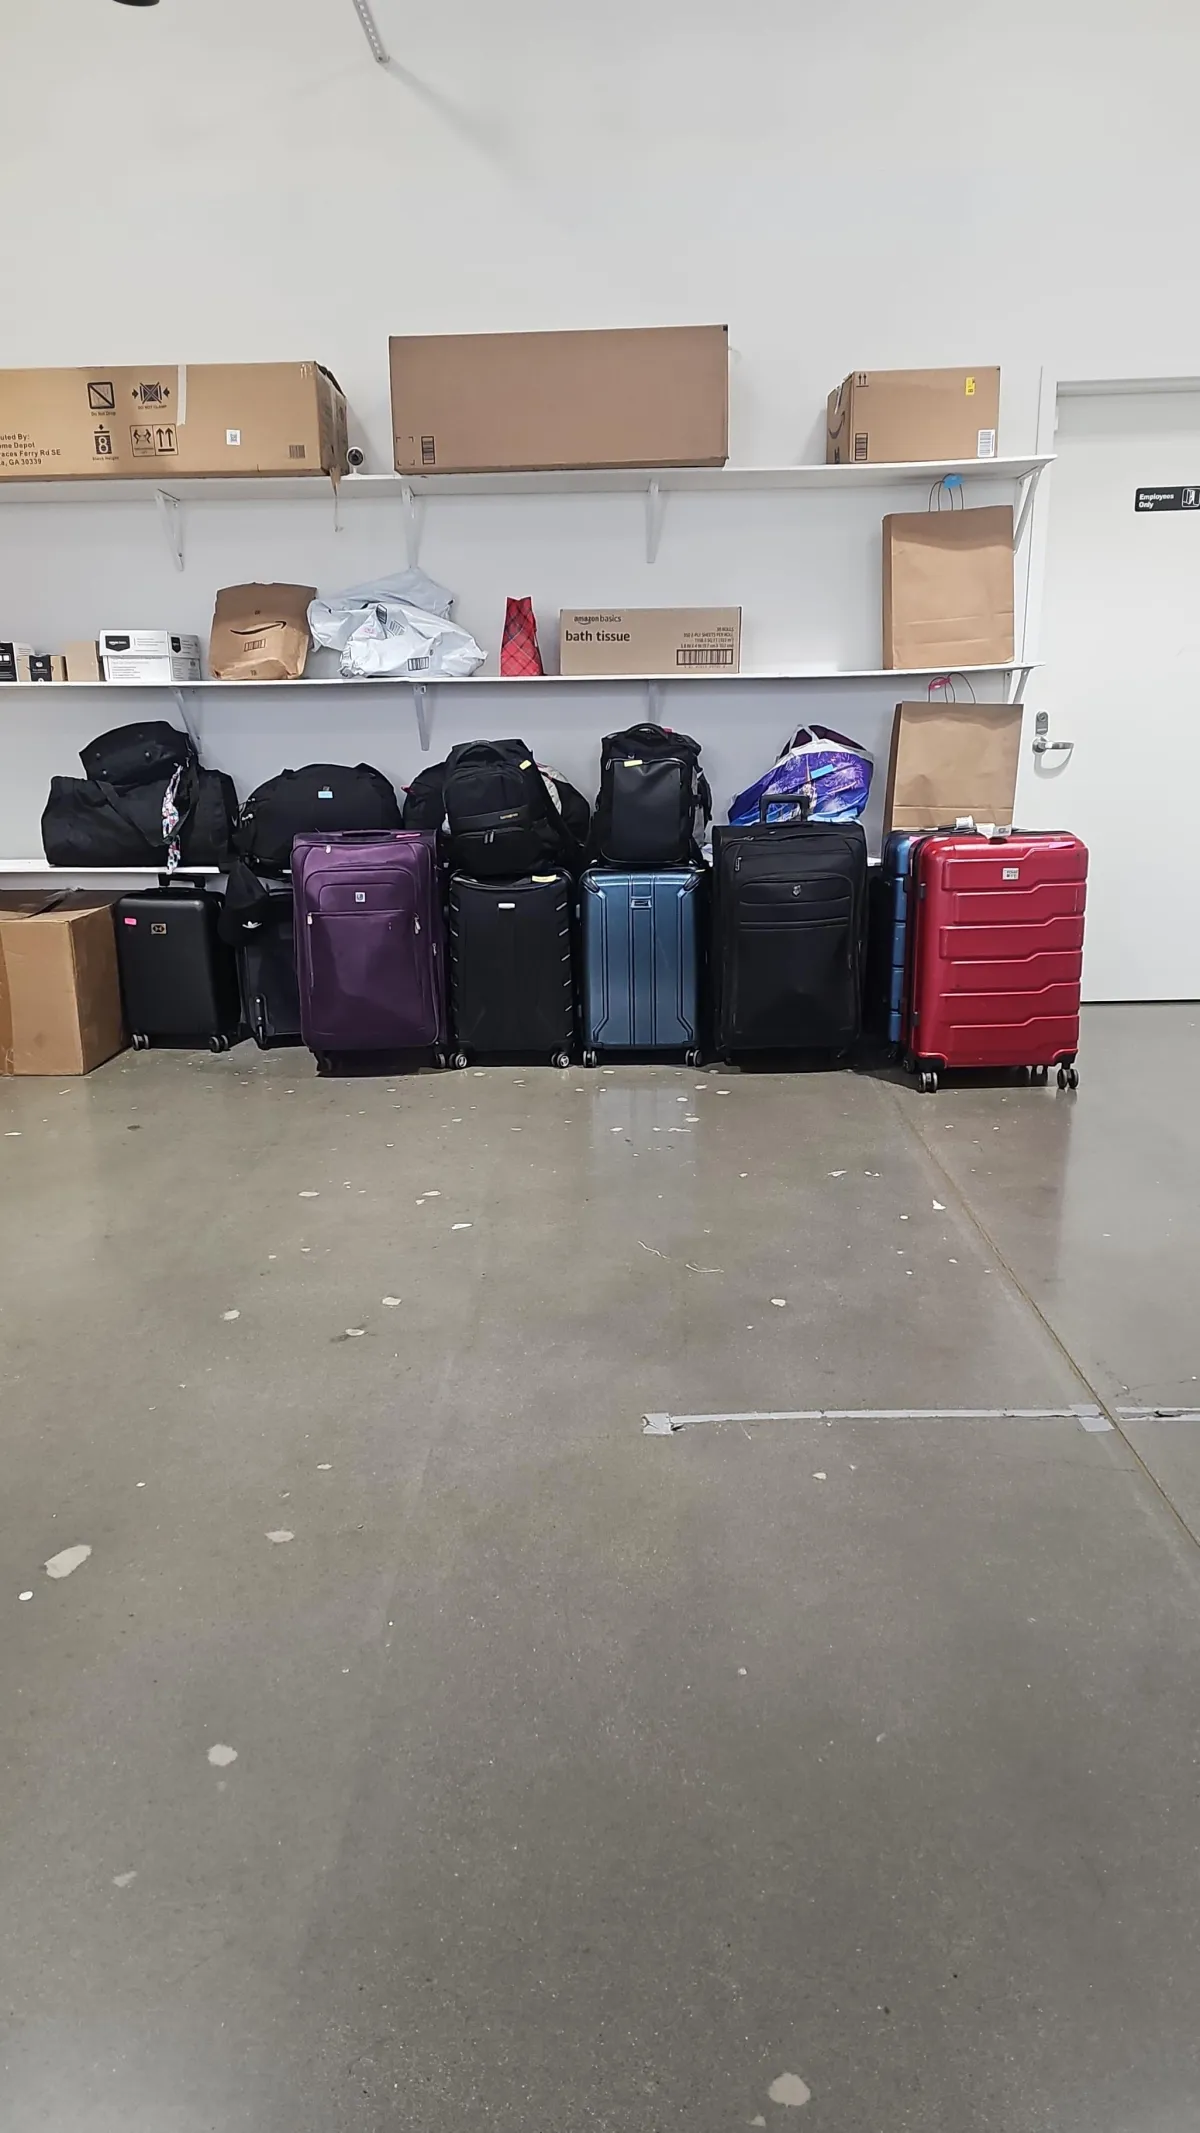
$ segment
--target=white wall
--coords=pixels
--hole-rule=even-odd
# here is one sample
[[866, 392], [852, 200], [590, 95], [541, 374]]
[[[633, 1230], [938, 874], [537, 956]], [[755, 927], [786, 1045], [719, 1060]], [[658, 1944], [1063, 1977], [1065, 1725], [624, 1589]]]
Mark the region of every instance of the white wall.
[[[374, 0], [393, 70], [373, 64], [349, 0], [164, 0], [152, 10], [93, 0], [8, 0], [0, 40], [8, 91], [0, 141], [3, 362], [21, 364], [319, 356], [344, 382], [372, 466], [388, 465], [387, 333], [728, 320], [733, 348], [731, 457], [744, 461], [819, 458], [823, 394], [850, 366], [1000, 361], [1004, 368], [1001, 450], [1032, 447], [1040, 377], [1194, 372], [1200, 300], [1178, 224], [1198, 190], [1193, 109], [1200, 19], [1186, 0], [1004, 0], [865, 0], [846, 10], [770, 0], [612, 0], [589, 10], [558, 0]], [[743, 602], [746, 659], [878, 663], [878, 514], [906, 500], [802, 498], [673, 501], [657, 566], [645, 566], [636, 500], [432, 504], [422, 562], [459, 590], [459, 614], [495, 652], [505, 592], [532, 592], [548, 638], [560, 603]], [[328, 589], [404, 559], [399, 513], [358, 505], [337, 536], [323, 507], [206, 506], [190, 514], [188, 571], [177, 576], [146, 508], [0, 507], [0, 632], [50, 646], [105, 625], [207, 628], [215, 586], [247, 577], [310, 579]], [[410, 713], [323, 697], [209, 702], [203, 730], [208, 756], [247, 785], [290, 759], [366, 754], [398, 778], [421, 765]], [[803, 710], [880, 745], [895, 687], [698, 692], [673, 714], [701, 737], [719, 797], [763, 766]], [[0, 852], [32, 854], [49, 770], [74, 771], [77, 743], [117, 715], [112, 699], [19, 697], [1, 707]], [[456, 698], [438, 720], [437, 752], [489, 714], [588, 786], [597, 733], [639, 709], [625, 697]]]

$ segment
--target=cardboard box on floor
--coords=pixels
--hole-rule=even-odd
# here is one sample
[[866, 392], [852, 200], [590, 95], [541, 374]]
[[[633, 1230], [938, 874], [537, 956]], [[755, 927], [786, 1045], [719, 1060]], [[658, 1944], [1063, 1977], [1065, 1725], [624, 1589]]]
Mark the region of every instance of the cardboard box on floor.
[[209, 670], [213, 678], [259, 681], [299, 678], [304, 673], [310, 641], [308, 610], [317, 588], [287, 584], [248, 584], [218, 590], [209, 647]]
[[724, 465], [728, 455], [728, 330], [724, 325], [621, 330], [399, 337], [390, 340], [391, 392], [396, 469], [416, 473]]
[[565, 675], [678, 675], [682, 677], [738, 673], [740, 665], [741, 608], [680, 609], [566, 610], [560, 612], [560, 672]]
[[1020, 704], [916, 700], [896, 704], [884, 802], [883, 831], [920, 831], [949, 827], [964, 816], [1003, 827], [1012, 827], [1023, 715]]
[[883, 521], [883, 667], [933, 672], [970, 666], [1010, 666], [1014, 658], [1013, 508], [1005, 506], [888, 515]]
[[47, 890], [11, 893], [0, 898], [0, 1075], [84, 1075], [121, 1051], [127, 1043], [118, 978], [113, 902], [90, 893], [71, 895]]
[[826, 463], [886, 463], [982, 460], [997, 457], [1000, 386], [999, 367], [966, 369], [853, 372], [828, 396]]
[[172, 475], [343, 473], [346, 462], [346, 404], [331, 374], [315, 362], [0, 371], [0, 480], [141, 477], [160, 482]]

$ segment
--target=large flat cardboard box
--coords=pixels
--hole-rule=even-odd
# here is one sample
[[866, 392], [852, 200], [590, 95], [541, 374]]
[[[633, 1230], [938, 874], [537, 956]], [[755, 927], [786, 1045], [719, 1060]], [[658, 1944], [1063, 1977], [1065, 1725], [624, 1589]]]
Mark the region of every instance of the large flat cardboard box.
[[399, 337], [390, 340], [392, 416], [397, 471], [418, 473], [724, 465], [728, 455], [728, 328], [720, 325], [621, 330]]
[[883, 832], [947, 829], [963, 818], [1012, 828], [1023, 717], [1021, 704], [916, 700], [896, 704], [885, 794]]
[[965, 369], [853, 372], [828, 396], [826, 463], [887, 463], [986, 460], [997, 456], [1000, 386], [1000, 368], [977, 367]]
[[7, 896], [0, 902], [0, 1075], [84, 1075], [121, 1051], [126, 1043], [118, 975], [112, 898], [33, 891]]
[[560, 612], [560, 672], [565, 675], [662, 675], [698, 677], [738, 673], [740, 664], [741, 608], [692, 608], [682, 609], [565, 610]]
[[883, 666], [920, 672], [936, 672], [972, 666], [1009, 666], [1014, 658], [1013, 507], [1003, 506], [887, 515], [883, 521]]
[[162, 483], [171, 476], [343, 473], [346, 462], [346, 403], [330, 372], [313, 362], [0, 371], [0, 479], [142, 477]]

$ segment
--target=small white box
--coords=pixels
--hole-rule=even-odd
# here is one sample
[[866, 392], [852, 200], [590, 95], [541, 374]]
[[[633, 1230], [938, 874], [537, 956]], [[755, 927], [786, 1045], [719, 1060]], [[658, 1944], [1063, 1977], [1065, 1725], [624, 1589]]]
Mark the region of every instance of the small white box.
[[201, 678], [201, 662], [197, 655], [168, 653], [161, 655], [142, 655], [132, 654], [102, 655], [102, 664], [105, 680], [110, 683], [147, 683], [172, 684], [198, 682]]
[[199, 662], [201, 651], [199, 636], [159, 631], [103, 631], [99, 638], [100, 656], [177, 657], [191, 658]]

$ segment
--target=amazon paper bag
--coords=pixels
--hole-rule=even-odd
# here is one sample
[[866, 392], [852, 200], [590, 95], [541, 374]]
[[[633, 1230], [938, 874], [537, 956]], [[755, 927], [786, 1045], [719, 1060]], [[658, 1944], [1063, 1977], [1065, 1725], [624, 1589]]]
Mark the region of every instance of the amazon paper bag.
[[1012, 505], [887, 515], [883, 521], [883, 666], [924, 672], [1013, 663], [1014, 651], [1013, 509]]
[[923, 831], [949, 827], [963, 816], [1002, 827], [1012, 827], [1023, 711], [1021, 704], [923, 701], [896, 704], [884, 805], [884, 836], [893, 831]]
[[304, 674], [310, 640], [308, 609], [317, 592], [313, 587], [285, 584], [251, 584], [220, 589], [217, 596], [209, 650], [209, 670], [216, 679], [248, 681], [295, 680]]

